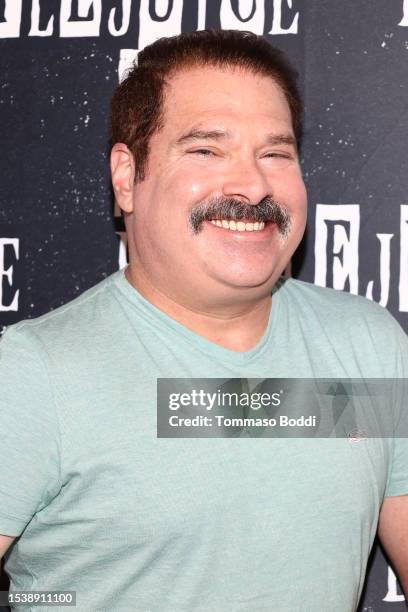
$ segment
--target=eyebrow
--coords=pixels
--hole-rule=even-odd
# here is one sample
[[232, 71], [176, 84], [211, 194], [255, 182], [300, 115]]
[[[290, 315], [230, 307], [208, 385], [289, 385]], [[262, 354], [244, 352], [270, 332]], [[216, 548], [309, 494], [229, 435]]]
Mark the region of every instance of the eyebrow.
[[[231, 139], [232, 135], [230, 131], [216, 130], [205, 130], [193, 128], [189, 131], [178, 138], [175, 143], [177, 145], [185, 144], [187, 142], [199, 140], [215, 140], [215, 141]], [[265, 144], [272, 145], [277, 145], [284, 144], [292, 146], [296, 148], [297, 145], [295, 137], [291, 134], [280, 134], [268, 133], [265, 138]]]
[[226, 139], [231, 137], [231, 133], [229, 131], [215, 130], [203, 130], [194, 128], [189, 131], [177, 139], [176, 145], [191, 141], [198, 140], [217, 140]]

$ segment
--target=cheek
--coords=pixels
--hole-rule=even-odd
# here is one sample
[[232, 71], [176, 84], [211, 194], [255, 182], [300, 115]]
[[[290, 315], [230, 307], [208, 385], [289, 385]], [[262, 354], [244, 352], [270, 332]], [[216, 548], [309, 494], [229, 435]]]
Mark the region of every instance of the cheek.
[[295, 170], [287, 173], [278, 180], [277, 178], [271, 181], [272, 192], [278, 201], [280, 200], [289, 210], [301, 214], [306, 212], [307, 202], [307, 197], [306, 188], [301, 175], [299, 172]]
[[188, 209], [202, 200], [206, 199], [217, 191], [217, 186], [214, 175], [206, 169], [198, 167], [190, 166], [187, 168], [181, 168], [170, 177], [163, 182], [164, 194], [171, 194], [175, 200]]
[[[175, 231], [179, 239], [177, 243], [182, 244], [186, 238], [190, 239], [190, 232], [187, 222], [189, 213], [193, 206], [212, 197], [216, 192], [216, 186], [213, 175], [202, 168], [164, 168], [161, 173], [157, 173], [154, 178], [150, 177], [141, 188], [135, 200], [135, 207], [137, 212], [139, 202], [139, 213], [136, 212], [136, 228], [146, 237], [157, 239], [159, 237], [167, 240], [166, 236], [172, 236], [171, 240], [174, 242]], [[141, 202], [150, 203], [147, 207], [140, 206]], [[175, 243], [172, 248], [177, 248]]]
[[188, 176], [175, 184], [170, 185], [163, 193], [162, 199], [168, 201], [171, 199], [173, 205], [176, 209], [178, 215], [184, 215], [188, 214], [192, 207], [200, 202], [205, 200], [214, 193], [214, 188], [209, 185], [208, 179], [204, 178], [202, 180]]

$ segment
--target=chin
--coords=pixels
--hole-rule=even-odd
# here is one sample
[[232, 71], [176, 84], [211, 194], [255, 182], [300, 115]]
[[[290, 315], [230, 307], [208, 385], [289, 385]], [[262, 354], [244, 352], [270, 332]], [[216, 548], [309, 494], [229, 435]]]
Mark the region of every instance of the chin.
[[281, 270], [273, 270], [268, 273], [246, 274], [232, 275], [225, 276], [222, 280], [225, 284], [238, 289], [240, 288], [245, 289], [258, 288], [271, 289], [281, 274]]

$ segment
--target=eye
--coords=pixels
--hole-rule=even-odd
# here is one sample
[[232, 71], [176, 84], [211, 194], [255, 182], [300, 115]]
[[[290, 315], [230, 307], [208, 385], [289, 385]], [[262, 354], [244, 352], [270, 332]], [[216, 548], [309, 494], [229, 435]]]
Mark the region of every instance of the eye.
[[188, 152], [191, 153], [198, 154], [199, 156], [208, 157], [215, 155], [214, 152], [208, 149], [200, 148], [201, 149], [196, 149]]
[[289, 152], [275, 151], [271, 151], [266, 153], [262, 156], [267, 162], [266, 167], [272, 170], [276, 170], [283, 169], [290, 166], [294, 163], [295, 159], [294, 155]]
[[291, 159], [291, 155], [287, 153], [275, 152], [270, 152], [265, 155], [265, 157], [266, 157], [282, 159]]

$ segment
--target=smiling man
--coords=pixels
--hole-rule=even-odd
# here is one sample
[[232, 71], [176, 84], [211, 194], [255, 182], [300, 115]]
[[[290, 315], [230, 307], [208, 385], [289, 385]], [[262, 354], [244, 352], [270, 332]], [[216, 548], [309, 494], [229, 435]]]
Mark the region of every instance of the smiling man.
[[[172, 70], [165, 64], [167, 41], [140, 54], [138, 73], [126, 80], [118, 90], [113, 102], [112, 124], [114, 145], [111, 160], [113, 183], [117, 200], [125, 215], [128, 234], [130, 263], [125, 276], [144, 297], [183, 324], [211, 340], [234, 350], [245, 351], [255, 346], [263, 334], [271, 307], [271, 291], [302, 237], [306, 220], [306, 195], [299, 165], [297, 145], [300, 127], [300, 105], [293, 73], [280, 54], [261, 39], [257, 42], [265, 57], [244, 57], [245, 38], [236, 33], [222, 39], [225, 50], [211, 49], [211, 36], [195, 35], [196, 49], [192, 48], [188, 56], [174, 60]], [[141, 114], [150, 94], [151, 128], [156, 127], [148, 143], [140, 134], [141, 126], [132, 121], [132, 114], [139, 105]], [[149, 150], [148, 169], [140, 167], [141, 144]], [[148, 175], [135, 185], [135, 179], [146, 170]], [[167, 53], [177, 54], [177, 45]], [[155, 64], [146, 75], [150, 61]], [[133, 107], [128, 104], [133, 95]]]
[[301, 105], [293, 71], [282, 53], [254, 34], [232, 31], [203, 31], [158, 41], [141, 52], [138, 61], [113, 97], [111, 169], [114, 193], [126, 221], [130, 264], [53, 313], [9, 327], [0, 344], [1, 407], [0, 425], [9, 435], [1, 448], [0, 505], [0, 539], [13, 589], [76, 590], [79, 611], [272, 611], [323, 610], [351, 612], [357, 609], [369, 554], [377, 528], [407, 592], [408, 586], [408, 450], [406, 440], [376, 438], [353, 444], [349, 439], [165, 439], [156, 437], [156, 378], [327, 377], [407, 378], [407, 338], [388, 312], [367, 300], [293, 280], [280, 279], [306, 228], [306, 194], [299, 163]]

